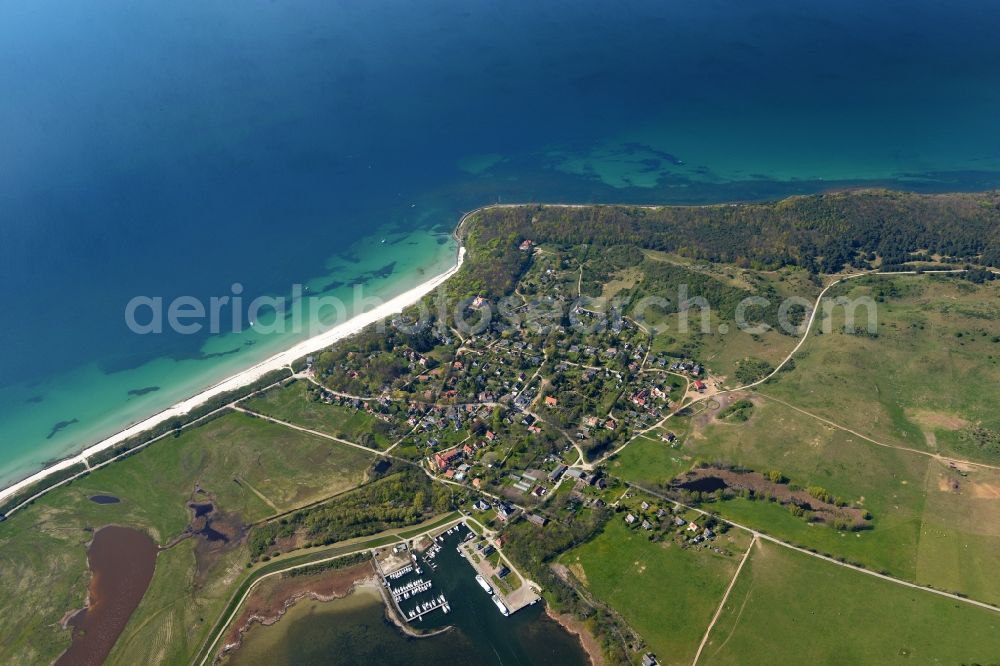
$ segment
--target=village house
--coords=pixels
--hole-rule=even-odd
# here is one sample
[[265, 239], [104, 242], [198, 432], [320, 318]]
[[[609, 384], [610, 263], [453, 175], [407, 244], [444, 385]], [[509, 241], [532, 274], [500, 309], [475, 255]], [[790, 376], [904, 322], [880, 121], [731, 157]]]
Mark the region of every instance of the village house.
[[441, 452], [436, 452], [434, 455], [434, 461], [440, 471], [448, 469], [451, 464], [463, 456], [462, 450], [455, 448], [450, 450]]
[[497, 507], [497, 515], [500, 520], [506, 522], [511, 516], [514, 512], [515, 508], [505, 502], [500, 502]]

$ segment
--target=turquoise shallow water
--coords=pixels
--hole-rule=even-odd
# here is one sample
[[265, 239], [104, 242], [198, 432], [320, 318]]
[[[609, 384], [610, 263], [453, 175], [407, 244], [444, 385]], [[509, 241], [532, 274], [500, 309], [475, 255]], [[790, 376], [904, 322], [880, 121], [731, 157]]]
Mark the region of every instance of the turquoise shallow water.
[[[364, 303], [385, 301], [454, 265], [456, 244], [449, 234], [418, 231], [401, 233], [383, 229], [384, 236], [364, 238], [349, 248], [354, 261], [332, 261], [328, 273], [302, 282], [303, 306], [297, 325], [289, 318], [283, 328], [273, 325], [273, 310], [264, 310], [257, 326], [205, 339], [198, 356], [179, 357], [157, 356], [132, 367], [109, 373], [96, 361], [63, 373], [25, 383], [13, 383], [0, 387], [0, 404], [32, 406], [28, 409], [10, 410], [2, 424], [5, 441], [31, 444], [21, 449], [6, 447], [2, 479], [12, 479], [33, 472], [41, 461], [58, 458], [65, 453], [97, 441], [170, 406], [235, 373], [368, 308]], [[334, 298], [347, 309], [341, 316], [331, 307], [320, 308], [314, 319], [308, 308], [310, 295], [320, 299]], [[358, 279], [366, 280], [358, 285], [349, 284]], [[264, 334], [261, 324], [270, 325]]]
[[[849, 185], [883, 185], [933, 191], [995, 187], [1000, 183], [1000, 6], [971, 0], [949, 3], [792, 0], [670, 2], [654, 0], [521, 2], [376, 0], [372, 2], [158, 2], [41, 0], [0, 6], [0, 295], [0, 482], [8, 481], [196, 391], [292, 342], [295, 336], [133, 335], [124, 324], [124, 305], [135, 295], [209, 298], [240, 282], [246, 295], [287, 294], [295, 282], [320, 288], [366, 276], [373, 291], [394, 293], [449, 265], [454, 250], [441, 241], [464, 210], [493, 201], [707, 202], [768, 198]], [[380, 240], [395, 234], [418, 244], [385, 246]]]

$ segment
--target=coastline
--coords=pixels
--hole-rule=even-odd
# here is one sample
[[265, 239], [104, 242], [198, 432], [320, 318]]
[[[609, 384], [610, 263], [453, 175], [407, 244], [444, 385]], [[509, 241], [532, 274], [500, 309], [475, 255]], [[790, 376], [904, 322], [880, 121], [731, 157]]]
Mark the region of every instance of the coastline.
[[[369, 563], [365, 562], [361, 565], [338, 571], [330, 572], [334, 579], [327, 590], [320, 591], [318, 584], [306, 585], [302, 589], [292, 590], [289, 595], [279, 594], [272, 604], [263, 603], [264, 608], [252, 609], [248, 607], [227, 631], [227, 637], [217, 656], [232, 654], [242, 646], [245, 638], [255, 625], [266, 627], [272, 626], [281, 621], [292, 607], [301, 601], [308, 599], [322, 603], [347, 598], [360, 589], [369, 589], [376, 594], [380, 586]], [[358, 569], [368, 569], [367, 574], [358, 576]], [[349, 583], [345, 587], [341, 582]], [[346, 577], [352, 580], [342, 580]]]
[[591, 666], [605, 666], [605, 659], [599, 643], [589, 629], [580, 621], [568, 614], [555, 612], [547, 603], [545, 607], [546, 615], [561, 626], [568, 632], [577, 637], [588, 656]]
[[[270, 372], [286, 367], [303, 356], [320, 351], [347, 337], [356, 334], [366, 327], [395, 314], [416, 303], [459, 271], [464, 262], [466, 248], [459, 242], [455, 266], [394, 297], [381, 305], [339, 324], [324, 332], [301, 342], [223, 380], [170, 407], [127, 427], [71, 456], [62, 459], [26, 477], [0, 489], [0, 502], [58, 472], [79, 464], [86, 464], [88, 458], [175, 417], [182, 416], [216, 396], [250, 385]], [[456, 237], [464, 222], [475, 210], [462, 216], [456, 230]]]

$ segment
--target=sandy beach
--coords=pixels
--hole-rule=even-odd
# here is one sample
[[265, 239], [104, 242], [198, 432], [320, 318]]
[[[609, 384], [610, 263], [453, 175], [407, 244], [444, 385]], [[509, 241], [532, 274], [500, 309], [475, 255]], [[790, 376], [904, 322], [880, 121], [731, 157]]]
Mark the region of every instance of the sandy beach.
[[80, 463], [84, 463], [87, 458], [174, 417], [182, 416], [216, 396], [251, 384], [270, 372], [286, 367], [303, 356], [320, 351], [376, 322], [398, 313], [415, 303], [442, 284], [460, 269], [464, 261], [465, 247], [459, 246], [456, 264], [447, 271], [432, 278], [372, 309], [333, 327], [226, 379], [152, 416], [134, 424], [70, 457], [61, 460], [7, 487], [0, 491], [0, 501], [5, 499], [59, 471]]

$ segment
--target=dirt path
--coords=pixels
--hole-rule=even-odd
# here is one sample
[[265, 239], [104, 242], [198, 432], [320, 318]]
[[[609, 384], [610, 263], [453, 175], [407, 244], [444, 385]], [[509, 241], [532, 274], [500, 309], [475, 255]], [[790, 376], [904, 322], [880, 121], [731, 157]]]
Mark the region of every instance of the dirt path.
[[266, 496], [260, 491], [252, 485], [243, 477], [239, 477], [240, 484], [248, 489], [266, 504], [274, 511], [280, 513], [280, 509]]
[[635, 489], [685, 508], [705, 516], [713, 515], [718, 520], [754, 535], [756, 539], [763, 540], [827, 562], [831, 564], [847, 568], [857, 572], [910, 588], [948, 598], [952, 600], [982, 608], [1000, 614], [1000, 607], [991, 604], [887, 575], [829, 557], [792, 544], [765, 533], [756, 530], [750, 527], [707, 512], [697, 507], [685, 504], [656, 491], [634, 484], [622, 481], [627, 487]]
[[780, 399], [757, 391], [756, 394], [766, 399], [771, 400], [802, 414], [817, 420], [825, 424], [856, 436], [865, 441], [881, 447], [899, 450], [928, 457], [945, 463], [952, 462], [969, 466], [1000, 471], [1000, 465], [995, 465], [945, 456], [941, 454], [899, 445], [885, 443], [876, 440], [863, 434], [798, 407]]
[[955, 269], [953, 270], [927, 271], [920, 273], [916, 271], [904, 271], [883, 273], [872, 271], [868, 271], [846, 275], [833, 281], [822, 290], [817, 297], [802, 336], [796, 345], [782, 361], [765, 377], [745, 385], [723, 390], [710, 394], [705, 394], [694, 398], [669, 414], [653, 425], [638, 432], [620, 447], [606, 454], [591, 464], [595, 466], [621, 451], [637, 438], [662, 426], [669, 419], [685, 408], [702, 401], [723, 394], [750, 389], [763, 384], [778, 374], [799, 350], [806, 341], [813, 327], [823, 299], [831, 288], [848, 280], [866, 276], [889, 276], [946, 273], [964, 273], [966, 269]]
[[693, 661], [693, 666], [697, 664], [706, 645], [710, 634], [721, 614], [736, 582], [757, 541], [757, 536], [755, 534], [741, 560], [726, 590], [714, 615], [704, 634]]

